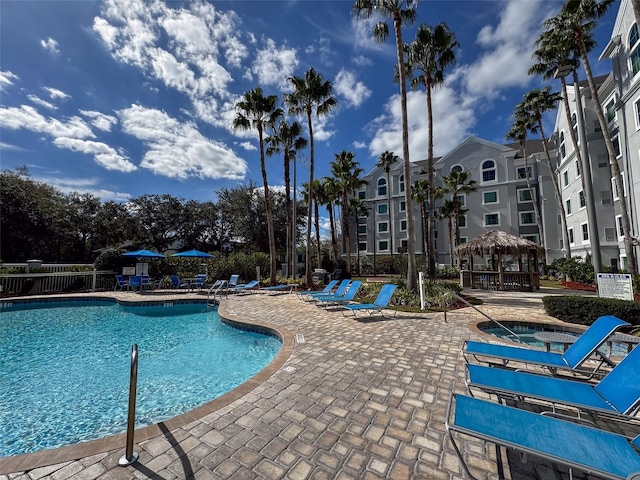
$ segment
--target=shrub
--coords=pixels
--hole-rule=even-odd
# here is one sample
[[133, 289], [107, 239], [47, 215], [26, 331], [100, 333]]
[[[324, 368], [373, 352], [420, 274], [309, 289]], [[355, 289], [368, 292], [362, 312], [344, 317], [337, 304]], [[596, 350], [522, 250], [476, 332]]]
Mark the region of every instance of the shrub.
[[436, 267], [436, 278], [445, 278], [450, 279], [455, 278], [459, 278], [459, 270], [457, 267], [449, 266], [445, 266], [441, 267]]
[[560, 320], [581, 325], [590, 325], [599, 317], [605, 315], [613, 315], [634, 325], [640, 325], [640, 303], [632, 301], [621, 300], [608, 298], [590, 297], [575, 295], [569, 295], [567, 296], [549, 296], [543, 297], [543, 302], [546, 313]]

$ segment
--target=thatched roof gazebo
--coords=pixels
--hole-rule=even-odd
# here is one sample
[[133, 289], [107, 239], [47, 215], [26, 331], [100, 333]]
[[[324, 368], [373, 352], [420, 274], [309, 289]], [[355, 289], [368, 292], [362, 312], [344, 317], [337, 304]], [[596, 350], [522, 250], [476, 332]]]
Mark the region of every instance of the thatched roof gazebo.
[[[539, 288], [539, 276], [537, 271], [538, 255], [544, 255], [544, 250], [540, 245], [517, 236], [498, 230], [492, 230], [473, 239], [466, 243], [456, 246], [453, 251], [460, 261], [466, 256], [469, 257], [469, 267], [471, 274], [467, 285], [462, 276], [463, 286], [469, 286], [477, 288], [496, 288], [500, 290], [510, 289], [523, 290], [530, 290], [534, 288]], [[474, 255], [483, 257], [487, 255], [498, 255], [498, 276], [489, 272], [474, 272], [473, 261]], [[518, 258], [518, 272], [507, 272], [505, 277], [502, 264], [502, 255], [511, 255]], [[527, 272], [523, 273], [522, 255], [527, 255]]]

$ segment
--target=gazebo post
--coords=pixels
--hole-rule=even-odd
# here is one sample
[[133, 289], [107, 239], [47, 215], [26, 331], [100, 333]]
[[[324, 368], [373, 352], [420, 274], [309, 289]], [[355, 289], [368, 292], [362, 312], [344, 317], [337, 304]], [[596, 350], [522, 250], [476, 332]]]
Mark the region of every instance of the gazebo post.
[[500, 249], [498, 252], [498, 274], [499, 272], [498, 280], [499, 278], [498, 285], [498, 289], [500, 290], [504, 290], [504, 277], [503, 273], [502, 256], [502, 252]]

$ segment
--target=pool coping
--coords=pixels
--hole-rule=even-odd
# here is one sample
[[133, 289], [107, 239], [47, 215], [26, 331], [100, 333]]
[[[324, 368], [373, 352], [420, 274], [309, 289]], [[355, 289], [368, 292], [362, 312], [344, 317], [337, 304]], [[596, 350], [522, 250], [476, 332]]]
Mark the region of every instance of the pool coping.
[[[232, 390], [209, 402], [181, 415], [135, 430], [134, 444], [146, 441], [198, 420], [236, 401], [266, 381], [283, 366], [293, 351], [295, 344], [295, 338], [286, 328], [271, 325], [266, 322], [253, 320], [249, 322], [234, 317], [234, 313], [228, 311], [221, 302], [217, 308], [221, 321], [234, 327], [276, 335], [282, 342], [282, 347], [274, 359], [263, 369], [247, 381]], [[68, 462], [117, 449], [126, 449], [126, 432], [97, 439], [52, 449], [0, 458], [0, 475]], [[78, 297], [65, 295], [55, 298], [60, 299], [77, 300]], [[123, 301], [122, 303], [150, 303], [147, 299], [140, 302]], [[105, 298], [105, 295], [95, 295], [95, 298]], [[91, 298], [85, 294], [82, 298]]]
[[[557, 327], [561, 328], [565, 331], [569, 331], [580, 334], [586, 330], [586, 326], [564, 322], [556, 319], [555, 321], [549, 321], [537, 320], [533, 321], [501, 320], [500, 323], [509, 326], [509, 323], [528, 324], [539, 326]], [[497, 342], [504, 343], [510, 345], [523, 345], [507, 338], [506, 338], [493, 335], [482, 330], [479, 326], [485, 324], [492, 324], [491, 320], [485, 319], [481, 319], [470, 322], [467, 327], [474, 333]]]

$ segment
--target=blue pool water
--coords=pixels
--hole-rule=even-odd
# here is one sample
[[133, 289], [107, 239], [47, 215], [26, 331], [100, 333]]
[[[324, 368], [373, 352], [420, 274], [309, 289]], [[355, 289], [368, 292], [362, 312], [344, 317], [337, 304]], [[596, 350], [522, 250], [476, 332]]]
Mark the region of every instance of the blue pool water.
[[21, 309], [3, 308], [0, 319], [0, 456], [16, 455], [71, 444], [125, 431], [132, 345], [137, 343], [139, 352], [136, 415], [136, 427], [148, 425], [183, 413], [210, 401], [243, 383], [265, 367], [281, 349], [281, 341], [273, 336], [236, 329], [220, 322], [217, 311], [199, 303], [146, 306], [126, 306], [106, 301], [76, 303], [71, 301], [53, 304], [42, 303]]

